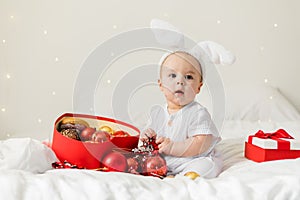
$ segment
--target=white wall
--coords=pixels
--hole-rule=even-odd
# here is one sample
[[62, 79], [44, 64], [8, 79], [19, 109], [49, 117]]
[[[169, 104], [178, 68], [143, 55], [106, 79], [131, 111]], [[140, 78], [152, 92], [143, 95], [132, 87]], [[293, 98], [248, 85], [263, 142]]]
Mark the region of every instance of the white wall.
[[[77, 76], [85, 60], [96, 47], [115, 35], [141, 27], [148, 27], [151, 19], [156, 18], [167, 20], [176, 26], [195, 41], [206, 40], [213, 40], [219, 42], [236, 54], [237, 60], [234, 65], [218, 68], [225, 86], [229, 84], [252, 83], [263, 83], [267, 78], [269, 84], [279, 88], [282, 93], [300, 110], [300, 93], [298, 88], [300, 81], [298, 77], [300, 73], [299, 65], [300, 61], [299, 51], [300, 41], [298, 37], [300, 35], [299, 14], [300, 1], [294, 0], [254, 0], [250, 1], [228, 0], [195, 0], [191, 1], [159, 0], [146, 1], [136, 0], [86, 1], [30, 0], [26, 1], [0, 0], [0, 135], [0, 139], [11, 137], [29, 136], [40, 139], [48, 138], [52, 133], [54, 120], [63, 112], [73, 112], [73, 91]], [[100, 115], [113, 116], [110, 105], [112, 90], [124, 74], [135, 67], [148, 63], [155, 63], [159, 58], [162, 52], [145, 50], [126, 55], [115, 61], [104, 75], [98, 86], [95, 95], [95, 112]], [[147, 110], [150, 103], [159, 103], [162, 99], [158, 89], [153, 85], [142, 88], [150, 94], [143, 103], [144, 94], [140, 89], [132, 99], [128, 107], [129, 113], [134, 113], [138, 108]]]

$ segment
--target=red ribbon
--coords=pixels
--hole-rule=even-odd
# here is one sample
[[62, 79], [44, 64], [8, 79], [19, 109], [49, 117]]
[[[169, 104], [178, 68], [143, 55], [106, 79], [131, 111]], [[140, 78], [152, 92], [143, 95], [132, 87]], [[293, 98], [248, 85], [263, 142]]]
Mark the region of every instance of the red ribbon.
[[278, 145], [278, 149], [283, 150], [290, 150], [290, 142], [285, 140], [280, 139], [280, 138], [293, 139], [295, 139], [287, 133], [284, 129], [280, 129], [273, 133], [265, 133], [261, 130], [260, 130], [254, 135], [249, 136], [248, 142], [251, 144], [252, 144], [252, 141], [253, 137], [256, 137], [264, 139], [271, 139], [276, 140]]

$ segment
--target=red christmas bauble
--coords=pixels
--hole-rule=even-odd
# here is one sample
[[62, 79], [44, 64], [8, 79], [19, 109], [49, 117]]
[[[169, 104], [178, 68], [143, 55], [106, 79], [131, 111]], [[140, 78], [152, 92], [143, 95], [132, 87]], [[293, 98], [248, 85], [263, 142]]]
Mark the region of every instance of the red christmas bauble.
[[139, 165], [138, 161], [134, 158], [131, 157], [127, 158], [128, 172], [137, 172], [138, 170]]
[[104, 142], [110, 140], [110, 134], [108, 132], [104, 131], [97, 131], [93, 133], [92, 137], [92, 141], [97, 142]]
[[143, 162], [143, 174], [152, 176], [156, 176], [161, 177], [166, 176], [167, 172], [167, 168], [166, 161], [158, 154], [153, 154], [155, 155], [146, 156], [146, 157]]
[[80, 139], [83, 141], [88, 141], [92, 139], [92, 137], [93, 133], [97, 130], [94, 128], [88, 127], [84, 129], [83, 129], [80, 134]]
[[122, 154], [118, 152], [112, 152], [108, 154], [103, 158], [102, 163], [104, 167], [108, 168], [107, 172], [108, 171], [114, 171], [121, 172], [125, 172], [127, 168], [127, 161], [126, 157]]
[[113, 133], [114, 138], [115, 137], [125, 137], [130, 136], [127, 132], [120, 130]]

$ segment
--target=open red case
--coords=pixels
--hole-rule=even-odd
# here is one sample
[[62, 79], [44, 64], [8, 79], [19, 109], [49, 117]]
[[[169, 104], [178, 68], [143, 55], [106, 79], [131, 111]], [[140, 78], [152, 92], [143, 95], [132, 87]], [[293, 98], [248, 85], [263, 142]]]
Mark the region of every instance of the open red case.
[[[56, 155], [60, 161], [67, 161], [78, 166], [83, 167], [89, 169], [95, 169], [101, 167], [101, 159], [108, 153], [112, 151], [112, 149], [125, 149], [133, 149], [137, 147], [139, 138], [140, 131], [134, 126], [124, 122], [117, 120], [109, 118], [97, 116], [82, 114], [65, 113], [58, 118], [55, 122], [53, 136], [52, 144], [52, 148]], [[72, 117], [81, 119], [87, 122], [90, 127], [94, 127], [97, 131], [101, 126], [108, 126], [115, 130], [122, 130], [127, 132], [131, 136], [121, 137], [113, 137], [108, 141], [96, 143], [97, 142], [80, 141], [66, 137], [59, 132], [58, 129], [59, 123], [66, 117]]]

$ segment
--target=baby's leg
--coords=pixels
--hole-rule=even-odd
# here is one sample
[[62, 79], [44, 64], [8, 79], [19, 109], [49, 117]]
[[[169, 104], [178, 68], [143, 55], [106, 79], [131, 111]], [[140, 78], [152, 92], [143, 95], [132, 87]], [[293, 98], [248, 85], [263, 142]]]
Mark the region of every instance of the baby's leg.
[[201, 177], [208, 178], [212, 178], [216, 177], [220, 173], [222, 168], [222, 164], [221, 160], [217, 158], [205, 157], [198, 157], [200, 158], [196, 158], [188, 163], [180, 174], [184, 174], [183, 175], [189, 172], [195, 172], [201, 176]]

